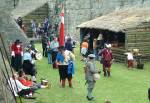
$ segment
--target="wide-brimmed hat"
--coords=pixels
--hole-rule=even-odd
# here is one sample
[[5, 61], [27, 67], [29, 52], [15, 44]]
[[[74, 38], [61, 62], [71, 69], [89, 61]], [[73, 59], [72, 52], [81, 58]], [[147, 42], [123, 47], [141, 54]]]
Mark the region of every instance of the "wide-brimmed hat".
[[93, 58], [97, 57], [93, 54], [89, 54], [88, 57]]
[[111, 48], [111, 44], [106, 44], [104, 45], [108, 48]]
[[14, 42], [17, 43], [23, 43], [18, 39]]

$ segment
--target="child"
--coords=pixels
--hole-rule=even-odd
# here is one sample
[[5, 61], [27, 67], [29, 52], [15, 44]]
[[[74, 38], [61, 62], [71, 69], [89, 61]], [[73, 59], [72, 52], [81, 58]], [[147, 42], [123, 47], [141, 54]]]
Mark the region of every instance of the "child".
[[123, 54], [127, 55], [128, 64], [128, 68], [131, 68], [129, 67], [133, 68], [133, 60], [134, 60], [132, 51], [130, 50], [128, 50], [128, 52]]

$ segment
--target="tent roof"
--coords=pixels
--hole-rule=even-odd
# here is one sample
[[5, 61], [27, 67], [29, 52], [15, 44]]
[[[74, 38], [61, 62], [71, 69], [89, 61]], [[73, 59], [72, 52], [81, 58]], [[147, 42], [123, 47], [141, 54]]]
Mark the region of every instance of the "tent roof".
[[105, 29], [117, 32], [126, 30], [128, 28], [132, 28], [137, 26], [143, 22], [147, 22], [150, 21], [150, 8], [135, 9], [131, 8], [129, 9], [117, 11], [113, 11], [115, 12], [105, 15], [104, 15], [95, 19], [85, 22], [77, 26], [77, 28], [89, 28], [93, 29], [91, 28], [100, 29]]

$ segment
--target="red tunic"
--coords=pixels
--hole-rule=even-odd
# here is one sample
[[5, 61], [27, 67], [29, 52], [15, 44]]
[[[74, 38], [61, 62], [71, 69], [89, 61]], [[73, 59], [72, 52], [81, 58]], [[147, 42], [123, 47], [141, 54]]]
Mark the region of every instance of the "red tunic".
[[103, 49], [101, 53], [103, 58], [104, 58], [105, 61], [109, 61], [109, 62], [113, 59], [112, 52], [111, 50], [104, 48], [106, 49]]
[[103, 69], [108, 68], [112, 67], [111, 66], [111, 60], [113, 59], [112, 52], [111, 50], [104, 48], [106, 49], [103, 49], [101, 53], [103, 58], [104, 58], [103, 65]]
[[12, 44], [11, 49], [12, 53], [13, 51], [15, 55], [22, 55], [20, 54], [24, 51], [22, 51], [22, 46], [19, 44], [14, 44], [16, 43]]

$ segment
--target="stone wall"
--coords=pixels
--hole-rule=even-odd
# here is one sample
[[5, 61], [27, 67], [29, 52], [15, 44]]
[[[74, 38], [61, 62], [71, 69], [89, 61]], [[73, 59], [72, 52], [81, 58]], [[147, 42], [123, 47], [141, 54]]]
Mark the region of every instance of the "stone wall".
[[[137, 8], [146, 7], [150, 6], [150, 0], [64, 0], [65, 10], [65, 32], [66, 34], [69, 33], [73, 35], [77, 34], [78, 35], [77, 29], [76, 31], [76, 26], [84, 22], [95, 18], [100, 16], [111, 12], [115, 10], [118, 10], [133, 7]], [[25, 4], [26, 5], [34, 5], [35, 6], [41, 4], [39, 3], [43, 3], [48, 2], [49, 7], [49, 11], [50, 15], [54, 15], [54, 11], [53, 13], [56, 3], [56, 1], [60, 1], [58, 0], [24, 0], [20, 0], [21, 2], [20, 1], [21, 5], [23, 3], [26, 8]], [[30, 1], [30, 4], [29, 3]]]
[[[14, 0], [0, 0], [0, 9], [1, 11], [5, 11], [8, 10], [6, 11], [11, 12], [12, 9], [14, 9], [14, 3], [17, 4], [17, 0], [16, 1], [15, 3]], [[8, 7], [8, 5], [9, 5], [9, 6]]]
[[35, 20], [36, 25], [38, 26], [40, 22], [41, 26], [42, 25], [44, 21], [44, 19], [48, 17], [48, 7], [47, 3], [45, 4], [44, 4], [40, 7], [39, 7], [35, 10], [22, 18], [23, 20], [23, 22], [26, 27], [26, 32], [25, 32], [27, 36], [27, 37], [32, 38], [33, 36], [33, 34], [31, 26], [31, 20]]
[[[3, 76], [3, 71], [6, 75], [7, 73], [6, 72], [6, 67], [5, 69], [3, 58], [2, 60], [2, 56], [0, 52], [0, 103], [15, 103], [15, 101], [11, 92], [10, 91], [8, 86], [6, 82], [7, 81], [4, 75]], [[12, 74], [10, 72], [10, 68], [8, 64], [7, 59], [5, 62], [6, 62], [9, 74]], [[5, 76], [9, 77], [8, 76], [8, 75]]]
[[[14, 9], [14, 0], [0, 0], [0, 34], [2, 34], [2, 37], [7, 50], [7, 53], [9, 53], [9, 43], [17, 39], [19, 39], [25, 44], [27, 41], [27, 39], [23, 32], [16, 23], [14, 19], [11, 14], [11, 11]], [[2, 56], [0, 52], [0, 103], [15, 103], [15, 101], [12, 94], [11, 93], [6, 82], [6, 78], [4, 76], [2, 71], [4, 71], [6, 76], [7, 76], [6, 73], [6, 69], [4, 65], [4, 61], [2, 60]], [[7, 62], [7, 66], [9, 74], [11, 74], [10, 66], [8, 64], [8, 60], [9, 59], [5, 59], [5, 62]], [[2, 44], [1, 39], [0, 40], [0, 47], [3, 51], [4, 54], [4, 48]], [[16, 5], [17, 3], [17, 2], [15, 3]], [[6, 54], [5, 57], [6, 58]], [[7, 78], [8, 80], [8, 77]]]
[[9, 16], [9, 13], [5, 11], [3, 12], [1, 11], [0, 13], [4, 15], [0, 15], [0, 33], [2, 34], [7, 50], [8, 54], [9, 52], [9, 45], [10, 43], [15, 41], [16, 39], [20, 39], [22, 42], [24, 46], [28, 41], [26, 35], [24, 33], [17, 24], [14, 19], [10, 14]]
[[[93, 19], [100, 16], [111, 12], [115, 10], [118, 10], [133, 7], [137, 8], [138, 7], [143, 7], [150, 6], [150, 0], [65, 0], [65, 32], [68, 33], [75, 35], [79, 35], [78, 32], [78, 30], [76, 30], [76, 26], [82, 23], [83, 22]], [[55, 3], [54, 0], [50, 0], [49, 5], [50, 3], [50, 8], [54, 7]], [[76, 36], [78, 37], [80, 36]]]

